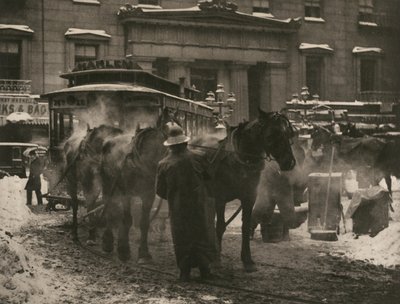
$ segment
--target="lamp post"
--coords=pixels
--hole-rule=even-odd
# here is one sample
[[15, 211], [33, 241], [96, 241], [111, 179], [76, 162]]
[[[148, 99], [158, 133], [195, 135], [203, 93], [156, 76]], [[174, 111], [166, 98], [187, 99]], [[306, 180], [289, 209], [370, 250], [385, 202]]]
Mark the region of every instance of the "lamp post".
[[[228, 117], [232, 114], [233, 110], [233, 106], [236, 102], [235, 94], [233, 92], [229, 93], [225, 101], [225, 92], [223, 84], [218, 84], [215, 93], [211, 91], [210, 90], [207, 94], [207, 98], [205, 100], [207, 105], [218, 109], [217, 113], [213, 112], [218, 115], [217, 116], [219, 120]], [[224, 108], [228, 108], [228, 113], [224, 113]]]

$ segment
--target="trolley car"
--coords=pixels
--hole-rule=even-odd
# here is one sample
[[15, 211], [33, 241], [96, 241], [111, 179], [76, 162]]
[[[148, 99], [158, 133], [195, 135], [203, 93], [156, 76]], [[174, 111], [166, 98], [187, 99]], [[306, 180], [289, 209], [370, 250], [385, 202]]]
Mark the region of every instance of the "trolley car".
[[[50, 158], [53, 165], [61, 160], [63, 143], [74, 133], [87, 130], [87, 125], [93, 127], [103, 124], [113, 125], [133, 135], [137, 127], [155, 126], [158, 118], [164, 109], [168, 108], [175, 112], [188, 136], [196, 136], [209, 132], [213, 127], [215, 120], [213, 113], [213, 108], [193, 100], [197, 91], [183, 86], [183, 79], [178, 83], [173, 82], [142, 70], [135, 62], [126, 60], [99, 60], [79, 64], [72, 72], [62, 74], [61, 77], [68, 80], [68, 87], [60, 90], [44, 94], [42, 97], [47, 98], [49, 103], [50, 127]], [[58, 192], [57, 197], [61, 197]]]

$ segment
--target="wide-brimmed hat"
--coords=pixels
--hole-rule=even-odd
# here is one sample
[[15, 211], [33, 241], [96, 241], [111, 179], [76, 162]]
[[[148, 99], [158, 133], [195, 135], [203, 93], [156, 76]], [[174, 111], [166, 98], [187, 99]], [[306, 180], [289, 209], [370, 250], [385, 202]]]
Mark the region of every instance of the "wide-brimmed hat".
[[170, 146], [185, 143], [189, 141], [190, 139], [190, 137], [189, 137], [184, 134], [183, 130], [180, 126], [176, 125], [174, 125], [170, 127], [168, 133], [168, 139], [164, 142], [164, 146]]

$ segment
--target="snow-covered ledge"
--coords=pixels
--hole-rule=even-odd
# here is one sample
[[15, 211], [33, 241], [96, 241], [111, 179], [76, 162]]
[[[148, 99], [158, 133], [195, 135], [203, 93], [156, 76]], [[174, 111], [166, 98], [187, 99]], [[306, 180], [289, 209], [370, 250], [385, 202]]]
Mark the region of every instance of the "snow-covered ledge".
[[305, 43], [301, 43], [299, 47], [299, 50], [305, 51], [306, 50], [318, 50], [328, 52], [330, 53], [334, 51], [333, 50], [328, 44], [315, 44]]
[[361, 26], [378, 27], [378, 24], [374, 22], [359, 21], [358, 24]]
[[382, 54], [383, 52], [384, 51], [380, 48], [376, 47], [363, 47], [357, 46], [353, 48], [352, 53], [354, 54], [367, 53], [371, 53]]
[[317, 17], [304, 17], [304, 20], [307, 22], [323, 23], [325, 23], [325, 20], [323, 18]]
[[100, 1], [96, 0], [71, 0], [74, 2], [72, 3], [83, 4], [99, 5], [101, 4]]
[[83, 35], [90, 35], [97, 36], [103, 38], [107, 38], [107, 39], [111, 38], [111, 35], [107, 34], [104, 30], [93, 30], [85, 29], [73, 28], [69, 28], [65, 34], [66, 37], [71, 37]]
[[268, 13], [257, 12], [253, 12], [252, 15], [256, 17], [267, 18], [274, 18], [274, 16], [272, 14]]
[[12, 30], [29, 33], [34, 33], [34, 31], [27, 25], [18, 25], [4, 24], [0, 24], [0, 30]]

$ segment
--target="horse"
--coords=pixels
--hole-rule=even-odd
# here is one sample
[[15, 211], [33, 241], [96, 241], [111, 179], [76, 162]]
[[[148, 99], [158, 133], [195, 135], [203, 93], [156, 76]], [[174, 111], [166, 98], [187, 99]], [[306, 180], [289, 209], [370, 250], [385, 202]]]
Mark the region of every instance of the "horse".
[[103, 235], [102, 249], [106, 252], [112, 252], [114, 247], [114, 238], [112, 229], [117, 220], [118, 234], [117, 250], [119, 259], [123, 261], [130, 259], [129, 232], [132, 222], [130, 201], [133, 196], [141, 197], [142, 205], [140, 220], [140, 228], [141, 234], [138, 257], [139, 263], [149, 263], [152, 258], [148, 248], [148, 234], [150, 223], [150, 213], [155, 197], [155, 181], [158, 162], [165, 156], [166, 148], [163, 144], [167, 136], [168, 123], [178, 123], [166, 108], [158, 119], [156, 127], [149, 127], [142, 129], [137, 129], [135, 136], [125, 135], [111, 139], [104, 144], [102, 152], [101, 175], [105, 205], [104, 213], [106, 220], [106, 228]]
[[371, 136], [365, 136], [357, 138], [353, 138], [348, 136], [333, 134], [326, 128], [318, 126], [314, 126], [311, 136], [313, 140], [312, 145], [312, 150], [316, 150], [322, 147], [323, 151], [321, 159], [321, 167], [326, 167], [321, 170], [327, 169], [326, 168], [332, 147], [335, 147], [336, 154], [335, 161], [336, 166], [340, 162], [339, 171], [346, 171], [350, 169], [369, 169], [365, 177], [369, 178], [368, 182], [373, 185], [378, 184], [381, 179], [384, 178], [391, 193], [391, 183], [390, 174], [399, 175], [399, 172], [396, 172], [399, 164], [397, 154], [400, 150], [400, 145], [396, 145], [394, 142], [390, 142]]
[[[80, 184], [82, 188], [88, 212], [94, 209], [96, 201], [101, 192], [100, 167], [103, 143], [109, 138], [122, 134], [122, 130], [108, 125], [101, 125], [90, 130], [89, 125], [85, 136], [78, 135], [72, 136], [64, 143], [64, 155], [65, 167], [64, 172], [66, 180], [67, 192], [71, 199], [71, 203], [73, 214], [72, 234], [74, 239], [78, 240], [77, 228], [78, 192], [78, 185]], [[88, 243], [95, 242], [96, 234], [93, 216], [89, 216], [90, 225]]]
[[[208, 173], [214, 181], [214, 194], [217, 219], [216, 228], [220, 251], [221, 252], [222, 237], [226, 229], [225, 216], [225, 208], [227, 203], [235, 199], [240, 199], [242, 210], [242, 235], [241, 258], [245, 270], [249, 272], [256, 271], [256, 266], [251, 256], [250, 244], [251, 222], [251, 215], [256, 196], [256, 191], [260, 176], [266, 158], [273, 157], [277, 162], [281, 170], [292, 170], [296, 162], [292, 152], [290, 140], [294, 133], [293, 127], [285, 116], [277, 112], [266, 113], [260, 109], [258, 118], [252, 121], [240, 123], [238, 127], [229, 127], [227, 138], [216, 143], [204, 137], [198, 138], [189, 144], [195, 148], [203, 149], [208, 162]], [[207, 142], [212, 143], [207, 146]]]
[[[308, 158], [309, 156], [301, 145], [298, 139], [294, 138], [292, 146], [292, 150], [296, 160], [296, 165], [291, 171], [281, 171], [277, 162], [273, 161], [266, 162], [265, 169], [261, 172], [260, 181], [257, 188], [257, 197], [252, 212], [252, 235], [259, 223], [269, 223], [273, 218], [274, 211], [276, 204], [279, 208], [280, 214], [283, 221], [283, 238], [288, 239], [289, 228], [297, 228], [301, 223], [302, 218], [298, 218], [295, 212], [295, 207], [304, 202], [304, 193], [307, 187], [308, 174], [312, 172], [312, 167], [309, 166]], [[263, 225], [264, 228], [269, 225]]]

